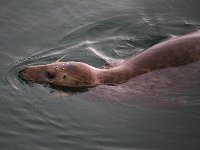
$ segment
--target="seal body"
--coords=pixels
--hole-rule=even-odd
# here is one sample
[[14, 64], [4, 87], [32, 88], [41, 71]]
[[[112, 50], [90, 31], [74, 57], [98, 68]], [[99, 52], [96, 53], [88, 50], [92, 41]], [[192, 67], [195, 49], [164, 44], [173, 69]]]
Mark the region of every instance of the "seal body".
[[99, 69], [91, 66], [84, 63], [76, 62], [61, 62], [44, 65], [29, 66], [20, 71], [20, 75], [23, 79], [28, 80], [35, 82], [40, 82], [49, 83], [55, 85], [59, 85], [72, 87], [95, 86], [101, 84], [111, 84], [113, 85], [125, 82], [131, 78], [136, 76], [142, 74], [155, 70], [163, 68], [179, 66], [184, 65], [200, 60], [200, 31], [193, 33], [178, 37], [170, 39], [155, 45], [147, 49], [135, 56], [131, 57], [114, 67], [106, 69]]

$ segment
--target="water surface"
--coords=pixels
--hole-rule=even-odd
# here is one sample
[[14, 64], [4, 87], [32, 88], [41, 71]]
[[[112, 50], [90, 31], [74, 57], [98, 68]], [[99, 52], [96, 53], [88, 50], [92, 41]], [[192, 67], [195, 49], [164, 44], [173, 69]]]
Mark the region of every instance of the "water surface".
[[9, 1], [1, 0], [0, 5], [0, 89], [0, 148], [6, 150], [20, 149], [49, 150], [75, 149], [123, 150], [146, 149], [186, 150], [191, 149], [196, 150], [200, 149], [200, 134], [199, 130], [200, 124], [200, 100], [199, 62], [182, 67], [170, 68], [143, 75], [124, 84], [117, 86], [101, 86], [81, 91], [69, 91], [73, 94], [69, 96], [56, 96], [59, 90], [51, 87], [35, 84], [30, 86], [18, 78], [18, 71], [26, 65], [52, 63], [66, 55], [62, 61], [74, 60], [84, 62], [97, 67], [103, 67], [107, 62], [95, 54], [92, 49], [112, 60], [124, 59], [153, 45], [169, 38], [198, 30], [200, 25], [199, 1], [195, 0], [189, 2], [185, 0], [150, 0], [146, 1], [142, 0], [100, 0], [86, 0], [82, 1], [74, 0], [47, 0], [40, 0], [29, 1], [21, 0]]

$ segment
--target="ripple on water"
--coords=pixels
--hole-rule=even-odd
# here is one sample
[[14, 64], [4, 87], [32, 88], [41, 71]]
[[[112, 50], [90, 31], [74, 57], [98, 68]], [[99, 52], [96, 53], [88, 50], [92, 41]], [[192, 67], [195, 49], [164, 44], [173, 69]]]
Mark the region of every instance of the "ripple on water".
[[[118, 59], [122, 59], [137, 52], [141, 50], [141, 46], [136, 46], [137, 40], [135, 36], [127, 35], [123, 34], [119, 28], [121, 28], [126, 24], [131, 23], [131, 17], [128, 13], [123, 15], [121, 15], [109, 18], [102, 19], [98, 22], [92, 22], [73, 30], [65, 35], [61, 40], [56, 42], [45, 48], [41, 48], [37, 50], [32, 50], [35, 52], [28, 57], [20, 60], [15, 59], [17, 63], [13, 64], [11, 67], [9, 66], [4, 74], [4, 82], [6, 86], [10, 91], [15, 92], [19, 92], [20, 94], [21, 89], [25, 90], [24, 87], [28, 89], [24, 82], [21, 82], [18, 77], [18, 72], [25, 66], [33, 64], [43, 64], [50, 63], [54, 62], [59, 59], [63, 56], [65, 56], [61, 61], [67, 61], [71, 60], [78, 61], [82, 61], [98, 67], [105, 65], [106, 61], [105, 59], [115, 60]], [[126, 23], [120, 21], [122, 18]], [[93, 48], [93, 51], [90, 49]]]
[[[28, 57], [20, 60], [15, 58], [16, 62], [10, 65], [5, 69], [3, 81], [4, 90], [10, 93], [12, 99], [8, 108], [11, 114], [11, 123], [18, 126], [12, 126], [10, 132], [6, 135], [24, 138], [29, 137], [32, 142], [43, 147], [46, 147], [50, 138], [52, 142], [51, 145], [58, 144], [62, 146], [80, 147], [80, 143], [88, 140], [88, 144], [82, 143], [82, 147], [88, 148], [97, 147], [100, 149], [113, 147], [114, 144], [118, 149], [122, 143], [131, 143], [130, 139], [126, 136], [120, 134], [114, 131], [125, 130], [126, 135], [141, 135], [136, 131], [131, 131], [133, 124], [129, 122], [132, 116], [136, 116], [136, 120], [141, 119], [136, 115], [140, 116], [143, 111], [135, 109], [137, 106], [129, 102], [109, 101], [102, 101], [106, 94], [105, 88], [98, 88], [89, 90], [75, 92], [80, 93], [89, 91], [88, 94], [78, 95], [72, 96], [72, 102], [69, 97], [65, 98], [53, 98], [48, 94], [54, 91], [51, 87], [35, 84], [31, 86], [20, 80], [18, 73], [22, 68], [28, 65], [52, 63], [62, 58], [61, 62], [72, 60], [84, 62], [97, 67], [105, 66], [106, 62], [114, 61], [126, 58], [141, 51], [147, 47], [171, 36], [170, 33], [161, 34], [153, 30], [147, 32], [146, 25], [144, 22], [139, 21], [132, 26], [129, 26], [133, 21], [129, 15], [111, 18], [104, 19], [97, 22], [93, 22], [78, 28], [67, 34], [60, 40], [47, 47], [36, 50]], [[145, 96], [144, 89], [149, 91], [145, 86], [152, 82], [155, 86], [155, 90], [160, 87], [155, 85], [162, 82], [154, 81], [141, 76], [141, 80], [145, 82], [143, 87], [140, 82], [134, 81], [135, 85], [130, 88], [125, 88], [124, 92], [135, 90], [143, 93], [138, 98], [136, 94], [127, 96], [127, 99], [140, 102], [147, 100], [151, 101], [154, 97], [154, 93]], [[112, 88], [106, 87], [107, 91], [115, 91], [111, 94], [118, 94], [117, 97], [123, 95], [117, 89], [112, 90]], [[173, 89], [166, 85], [158, 90], [164, 93]], [[192, 108], [185, 107], [182, 112], [186, 113], [193, 109], [194, 105], [190, 105]], [[161, 95], [156, 101], [163, 100], [162, 93], [158, 93]], [[184, 93], [176, 93], [182, 98]], [[41, 142], [39, 136], [46, 137]], [[14, 102], [16, 96], [18, 100], [18, 104]], [[127, 116], [127, 112], [135, 112], [132, 114]], [[168, 104], [175, 104], [170, 99]], [[195, 101], [195, 106], [200, 103]], [[136, 124], [135, 128], [138, 128], [139, 124]], [[141, 33], [137, 32], [140, 27]], [[118, 89], [123, 88], [122, 84]], [[166, 99], [172, 96], [167, 95]], [[117, 138], [124, 137], [124, 140]], [[199, 115], [199, 110], [195, 114]], [[94, 95], [91, 94], [93, 91]]]

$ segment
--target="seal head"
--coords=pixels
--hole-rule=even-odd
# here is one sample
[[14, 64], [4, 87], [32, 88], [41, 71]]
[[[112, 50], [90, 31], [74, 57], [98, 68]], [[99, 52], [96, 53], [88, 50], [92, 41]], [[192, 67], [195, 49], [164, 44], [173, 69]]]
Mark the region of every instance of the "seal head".
[[59, 63], [54, 63], [45, 65], [29, 66], [20, 71], [20, 77], [26, 80], [41, 83], [48, 83], [54, 85], [58, 85], [72, 87], [73, 87], [94, 86], [99, 84], [99, 81], [97, 77], [97, 69], [93, 67], [83, 63], [79, 62], [57, 62]]

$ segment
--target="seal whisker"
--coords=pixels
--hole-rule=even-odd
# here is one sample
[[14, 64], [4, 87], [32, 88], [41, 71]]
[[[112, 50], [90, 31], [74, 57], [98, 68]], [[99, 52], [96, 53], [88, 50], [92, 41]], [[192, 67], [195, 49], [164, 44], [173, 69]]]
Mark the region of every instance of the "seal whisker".
[[63, 56], [54, 63], [60, 62], [63, 58], [67, 56], [68, 55], [65, 55]]

